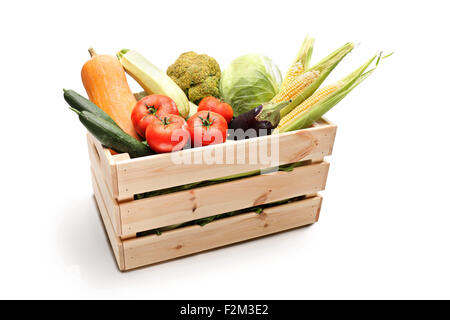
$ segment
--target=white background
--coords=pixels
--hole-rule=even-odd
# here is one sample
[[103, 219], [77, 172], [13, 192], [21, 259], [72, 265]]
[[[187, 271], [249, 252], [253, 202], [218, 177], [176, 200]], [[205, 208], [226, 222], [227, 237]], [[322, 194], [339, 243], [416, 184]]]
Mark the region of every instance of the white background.
[[[273, 298], [450, 298], [450, 212], [448, 202], [449, 176], [449, 63], [448, 10], [446, 1], [185, 1], [92, 1], [12, 1], [3, 4], [0, 12], [1, 100], [1, 143], [0, 298]], [[381, 64], [376, 72], [326, 115], [339, 126], [329, 176], [319, 223], [312, 226], [126, 273], [118, 272], [109, 248], [92, 195], [85, 131], [63, 100], [61, 88], [72, 88], [84, 94], [79, 71], [88, 57], [87, 48], [92, 46], [100, 53], [113, 54], [124, 47], [137, 50], [164, 70], [183, 52], [192, 50], [214, 56], [224, 69], [233, 58], [245, 53], [258, 52], [271, 57], [285, 73], [306, 34], [317, 37], [313, 63], [348, 40], [361, 43], [335, 70], [329, 80], [337, 79], [362, 63], [379, 49], [396, 53]]]

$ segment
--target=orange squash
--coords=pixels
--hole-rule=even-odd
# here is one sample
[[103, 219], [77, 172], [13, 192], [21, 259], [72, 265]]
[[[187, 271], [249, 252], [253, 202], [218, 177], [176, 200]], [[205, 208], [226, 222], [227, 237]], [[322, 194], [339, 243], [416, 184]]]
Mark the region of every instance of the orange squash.
[[124, 69], [116, 57], [108, 55], [97, 55], [94, 50], [90, 48], [91, 59], [84, 64], [81, 71], [82, 81], [90, 100], [104, 111], [127, 133], [135, 138], [139, 139], [131, 121], [131, 116], [132, 110], [137, 102], [128, 84]]

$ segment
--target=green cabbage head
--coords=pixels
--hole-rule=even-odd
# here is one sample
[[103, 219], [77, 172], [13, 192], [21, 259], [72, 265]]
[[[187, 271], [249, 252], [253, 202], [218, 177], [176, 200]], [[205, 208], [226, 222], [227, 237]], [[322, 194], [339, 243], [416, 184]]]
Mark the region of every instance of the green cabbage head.
[[250, 110], [265, 102], [269, 101], [278, 93], [282, 79], [280, 71], [273, 61], [267, 57], [257, 54], [248, 54], [239, 57], [234, 60], [222, 74], [219, 86], [220, 93], [223, 100], [231, 105], [234, 112], [235, 117]]

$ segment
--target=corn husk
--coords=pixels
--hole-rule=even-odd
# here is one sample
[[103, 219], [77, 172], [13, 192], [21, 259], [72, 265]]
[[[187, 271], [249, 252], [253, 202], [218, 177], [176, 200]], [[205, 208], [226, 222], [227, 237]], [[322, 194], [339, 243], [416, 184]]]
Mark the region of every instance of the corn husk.
[[299, 75], [303, 74], [309, 67], [310, 62], [313, 50], [315, 39], [311, 37], [306, 36], [301, 46], [299, 51], [283, 80], [280, 90], [281, 91]]
[[352, 51], [354, 47], [355, 47], [353, 43], [347, 43], [339, 48], [323, 59], [318, 63], [304, 72], [313, 71], [318, 71], [319, 75], [312, 83], [301, 91], [296, 97], [292, 98], [292, 102], [280, 111], [281, 117], [286, 115], [315, 92], [327, 77], [332, 71], [347, 54]]
[[[371, 74], [374, 72], [381, 58], [381, 54], [376, 54], [360, 67], [339, 81], [341, 84], [339, 88], [335, 92], [319, 101], [313, 106], [274, 131], [275, 133], [279, 133], [296, 130], [308, 127], [323, 116], [328, 111], [339, 102], [351, 91], [363, 81]], [[366, 70], [373, 62], [375, 59], [376, 61], [375, 67], [366, 72]]]

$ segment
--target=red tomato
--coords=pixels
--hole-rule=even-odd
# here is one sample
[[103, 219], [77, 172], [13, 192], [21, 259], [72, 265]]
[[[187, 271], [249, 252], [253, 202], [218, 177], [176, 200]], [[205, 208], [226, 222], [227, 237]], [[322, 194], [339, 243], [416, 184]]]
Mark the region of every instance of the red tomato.
[[198, 107], [198, 111], [211, 111], [222, 115], [226, 120], [229, 124], [232, 119], [233, 115], [233, 111], [232, 107], [228, 104], [224, 102], [222, 102], [218, 99], [214, 97], [210, 96], [211, 97], [206, 97], [201, 100]]
[[214, 107], [220, 103], [222, 102], [217, 98], [212, 96], [208, 96], [208, 97], [203, 98], [198, 105], [200, 109], [201, 108], [205, 108], [205, 110], [208, 110], [208, 108], [213, 107]]
[[136, 131], [140, 136], [144, 137], [145, 135], [146, 129], [149, 124], [153, 120], [158, 116], [160, 117], [165, 114], [170, 114], [179, 115], [177, 107], [174, 101], [170, 98], [166, 96], [154, 94], [155, 95], [150, 95], [143, 98], [137, 102], [132, 112], [131, 117], [132, 122]]
[[188, 119], [187, 124], [191, 139], [194, 146], [205, 146], [211, 144], [216, 144], [225, 142], [228, 128], [227, 123], [224, 117], [217, 113], [209, 111], [199, 111]]
[[183, 148], [189, 140], [189, 133], [186, 122], [181, 116], [175, 115], [166, 115], [160, 119], [155, 117], [153, 121], [149, 123], [146, 130], [146, 134], [145, 134], [147, 142], [151, 149], [159, 153], [177, 151]]

